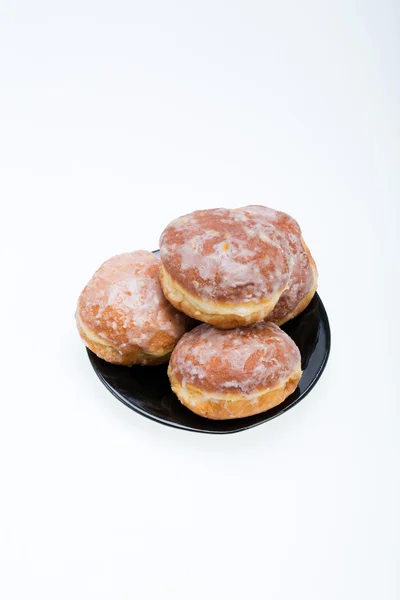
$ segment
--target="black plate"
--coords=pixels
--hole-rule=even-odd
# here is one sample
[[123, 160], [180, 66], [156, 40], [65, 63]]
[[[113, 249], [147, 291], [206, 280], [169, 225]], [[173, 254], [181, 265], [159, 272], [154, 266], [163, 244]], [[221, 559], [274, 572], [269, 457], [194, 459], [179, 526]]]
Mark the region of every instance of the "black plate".
[[166, 425], [192, 431], [208, 433], [233, 433], [256, 426], [282, 414], [303, 399], [314, 386], [322, 374], [328, 359], [330, 347], [330, 329], [327, 315], [320, 296], [316, 294], [306, 310], [296, 318], [281, 327], [294, 340], [301, 351], [303, 375], [295, 391], [283, 403], [263, 413], [249, 417], [220, 421], [214, 421], [198, 416], [181, 404], [171, 389], [167, 375], [167, 365], [144, 367], [139, 366], [127, 367], [113, 365], [102, 360], [89, 350], [87, 350], [92, 366], [102, 382], [113, 395], [129, 407], [144, 416]]

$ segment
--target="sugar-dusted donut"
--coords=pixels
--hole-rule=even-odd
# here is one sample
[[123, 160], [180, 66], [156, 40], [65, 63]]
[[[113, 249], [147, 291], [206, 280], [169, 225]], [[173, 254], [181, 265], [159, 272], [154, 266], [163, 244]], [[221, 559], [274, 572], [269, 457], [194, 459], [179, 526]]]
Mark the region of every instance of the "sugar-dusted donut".
[[168, 373], [172, 389], [182, 403], [198, 415], [212, 419], [229, 419], [248, 416], [263, 412], [281, 403], [295, 390], [302, 373], [300, 352], [294, 342], [276, 324], [264, 321], [250, 326], [227, 330], [217, 329], [207, 324], [202, 324], [184, 335], [178, 343], [171, 356]]
[[211, 209], [195, 212], [179, 218], [168, 225], [160, 238], [160, 279], [165, 296], [177, 309], [198, 320], [212, 324], [220, 328], [231, 328], [259, 321], [270, 313], [289, 284], [290, 265], [286, 250], [282, 245], [282, 236], [272, 226], [269, 230], [260, 228], [259, 219], [248, 212], [229, 209]]
[[295, 219], [286, 213], [262, 206], [248, 206], [237, 210], [242, 213], [251, 215], [259, 221], [257, 227], [259, 231], [273, 227], [286, 241], [287, 245], [285, 247], [289, 257], [291, 266], [288, 289], [283, 292], [273, 310], [268, 314], [266, 318], [280, 325], [300, 314], [308, 305], [311, 301], [317, 288], [318, 275], [315, 262], [307, 246], [304, 241], [300, 227]]
[[179, 339], [188, 328], [188, 318], [173, 307], [165, 298], [162, 292], [159, 280], [159, 259], [151, 252], [140, 250], [135, 252], [122, 254], [109, 259], [98, 269], [80, 295], [76, 313], [76, 319], [79, 332], [86, 345], [99, 357], [109, 362], [124, 365], [142, 364], [149, 365], [167, 362], [171, 352]]

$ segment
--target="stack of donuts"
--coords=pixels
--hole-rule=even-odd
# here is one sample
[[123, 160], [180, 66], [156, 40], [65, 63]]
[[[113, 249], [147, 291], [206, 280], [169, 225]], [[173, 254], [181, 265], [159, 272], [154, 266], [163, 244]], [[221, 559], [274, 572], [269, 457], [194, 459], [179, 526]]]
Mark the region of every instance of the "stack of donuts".
[[155, 365], [169, 362], [168, 374], [172, 389], [182, 404], [197, 414], [210, 419], [228, 419], [248, 416], [265, 411], [283, 402], [295, 389], [302, 375], [300, 352], [292, 339], [278, 327], [299, 314], [309, 305], [317, 286], [317, 271], [315, 263], [304, 241], [298, 223], [288, 214], [262, 206], [248, 206], [238, 209], [211, 209], [194, 212], [172, 221], [163, 232], [160, 239], [160, 259], [150, 252], [141, 250], [112, 257], [99, 268], [80, 295], [76, 313], [78, 330], [87, 347], [103, 360], [120, 365]]

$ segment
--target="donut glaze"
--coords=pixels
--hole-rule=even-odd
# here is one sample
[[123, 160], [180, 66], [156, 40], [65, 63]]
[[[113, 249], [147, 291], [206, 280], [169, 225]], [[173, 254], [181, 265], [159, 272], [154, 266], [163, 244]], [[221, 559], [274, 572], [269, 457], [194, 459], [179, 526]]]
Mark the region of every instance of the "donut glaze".
[[[272, 310], [282, 293], [289, 286], [290, 261], [281, 243], [282, 235], [272, 227], [261, 228], [256, 217], [249, 212], [221, 208], [197, 211], [177, 219], [168, 225], [160, 238], [160, 256], [162, 264], [160, 275], [164, 293], [175, 306], [195, 318], [223, 327], [233, 327], [261, 320]], [[225, 320], [222, 315], [229, 315]]]
[[242, 213], [249, 214], [258, 219], [259, 227], [274, 228], [286, 241], [285, 248], [290, 258], [290, 265], [289, 288], [283, 292], [274, 308], [266, 318], [280, 325], [296, 316], [306, 308], [311, 301], [317, 287], [317, 268], [309, 250], [302, 237], [302, 232], [296, 220], [286, 213], [262, 206], [256, 206], [250, 205], [237, 210]]
[[296, 387], [301, 375], [301, 359], [299, 350], [293, 341], [275, 324], [265, 321], [248, 327], [228, 330], [219, 330], [207, 324], [202, 324], [183, 336], [171, 355], [168, 372], [172, 388], [182, 403], [198, 414], [215, 419], [236, 418], [262, 412], [282, 402]]
[[165, 298], [162, 292], [158, 276], [159, 266], [159, 259], [151, 252], [140, 250], [135, 252], [122, 254], [109, 259], [96, 272], [79, 297], [76, 318], [79, 331], [87, 346], [103, 359], [118, 364], [154, 364], [167, 361], [170, 353], [178, 340], [188, 328], [188, 318], [177, 311]]

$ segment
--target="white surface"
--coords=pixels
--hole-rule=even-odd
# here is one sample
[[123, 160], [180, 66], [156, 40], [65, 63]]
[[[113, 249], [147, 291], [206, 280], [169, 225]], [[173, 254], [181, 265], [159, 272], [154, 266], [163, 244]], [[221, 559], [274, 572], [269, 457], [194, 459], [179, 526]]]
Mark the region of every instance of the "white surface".
[[[398, 306], [399, 132], [399, 4], [391, 1], [177, 2], [38, 2], [1, 2], [0, 17], [0, 60], [1, 344], [0, 494], [0, 596], [6, 600], [25, 599], [269, 598], [318, 600], [399, 599], [399, 313]], [[137, 248], [156, 249], [160, 231], [172, 218], [200, 207], [236, 206], [260, 202], [292, 213], [300, 222], [320, 270], [320, 291], [332, 324], [332, 353], [326, 372], [309, 397], [284, 416], [242, 434], [213, 437], [169, 429], [142, 418], [114, 399], [97, 380], [76, 332], [73, 317], [77, 297], [94, 270], [110, 255]]]

